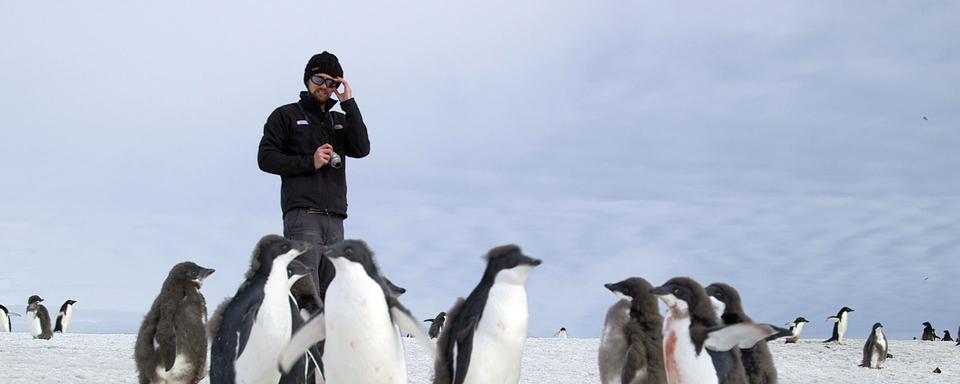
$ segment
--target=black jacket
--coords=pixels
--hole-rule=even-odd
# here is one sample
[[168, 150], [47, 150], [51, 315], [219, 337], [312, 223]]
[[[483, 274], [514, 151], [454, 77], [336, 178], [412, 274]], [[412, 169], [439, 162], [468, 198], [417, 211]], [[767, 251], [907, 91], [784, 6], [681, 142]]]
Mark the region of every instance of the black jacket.
[[[299, 102], [278, 107], [267, 119], [258, 152], [258, 163], [261, 170], [281, 176], [281, 207], [284, 214], [294, 208], [310, 208], [323, 209], [345, 217], [347, 212], [346, 189], [346, 157], [362, 158], [369, 153], [370, 148], [367, 130], [354, 98], [341, 103], [341, 109], [346, 113], [328, 112], [338, 102], [332, 98], [327, 100], [326, 113], [322, 112], [316, 99], [306, 92], [301, 92]], [[318, 147], [329, 142], [343, 159], [343, 166], [337, 170], [327, 164], [319, 169], [314, 169], [313, 154]]]

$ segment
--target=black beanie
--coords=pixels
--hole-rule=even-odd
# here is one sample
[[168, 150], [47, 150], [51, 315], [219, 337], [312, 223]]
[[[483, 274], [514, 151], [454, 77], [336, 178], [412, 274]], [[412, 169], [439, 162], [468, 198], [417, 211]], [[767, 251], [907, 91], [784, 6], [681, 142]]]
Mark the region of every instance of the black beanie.
[[343, 71], [339, 62], [336, 56], [324, 50], [322, 53], [312, 56], [305, 67], [304, 74], [304, 84], [306, 85], [312, 75], [319, 73], [324, 73], [333, 77], [343, 77]]

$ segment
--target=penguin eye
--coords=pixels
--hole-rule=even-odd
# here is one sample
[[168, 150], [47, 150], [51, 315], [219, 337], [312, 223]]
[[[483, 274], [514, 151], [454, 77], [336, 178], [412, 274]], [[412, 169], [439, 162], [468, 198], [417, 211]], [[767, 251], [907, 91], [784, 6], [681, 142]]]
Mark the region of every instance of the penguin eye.
[[348, 248], [345, 250], [345, 254], [347, 255], [351, 255], [353, 254], [353, 250], [352, 248]]
[[673, 293], [674, 295], [679, 297], [680, 296], [682, 292], [681, 289], [677, 288], [676, 287], [673, 291]]

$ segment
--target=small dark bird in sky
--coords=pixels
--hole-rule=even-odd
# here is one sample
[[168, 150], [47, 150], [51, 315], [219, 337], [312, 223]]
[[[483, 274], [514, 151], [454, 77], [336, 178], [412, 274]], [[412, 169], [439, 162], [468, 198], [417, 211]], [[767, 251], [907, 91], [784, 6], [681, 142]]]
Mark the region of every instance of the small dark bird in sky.
[[928, 121], [928, 118], [925, 116], [923, 116], [923, 120]]

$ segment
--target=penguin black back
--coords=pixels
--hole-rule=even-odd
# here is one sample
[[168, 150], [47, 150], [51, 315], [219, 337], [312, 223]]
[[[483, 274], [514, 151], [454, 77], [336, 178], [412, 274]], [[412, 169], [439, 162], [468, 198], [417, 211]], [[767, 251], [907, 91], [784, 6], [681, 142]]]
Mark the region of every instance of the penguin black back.
[[[777, 373], [772, 356], [766, 341], [760, 341], [751, 348], [740, 349], [741, 360], [749, 383], [753, 384], [764, 383], [771, 384], [777, 382]], [[753, 323], [752, 319], [744, 312], [741, 299], [737, 290], [731, 286], [723, 283], [713, 283], [705, 288], [707, 294], [724, 304], [724, 310], [720, 318], [721, 322], [725, 325], [729, 325], [741, 323]]]
[[54, 332], [65, 332], [70, 323], [72, 319], [72, 306], [77, 302], [74, 300], [66, 300], [62, 305], [59, 311], [54, 330]]
[[141, 324], [135, 346], [134, 357], [139, 374], [139, 383], [148, 383], [168, 381], [187, 382], [196, 382], [206, 376], [207, 358], [207, 339], [205, 331], [206, 315], [206, 304], [200, 290], [203, 280], [215, 271], [202, 267], [192, 262], [182, 262], [172, 268], [162, 286], [161, 290]]
[[930, 322], [925, 322], [921, 324], [925, 326], [924, 327], [922, 334], [921, 340], [926, 341], [934, 341], [940, 338], [936, 334], [935, 329]]

